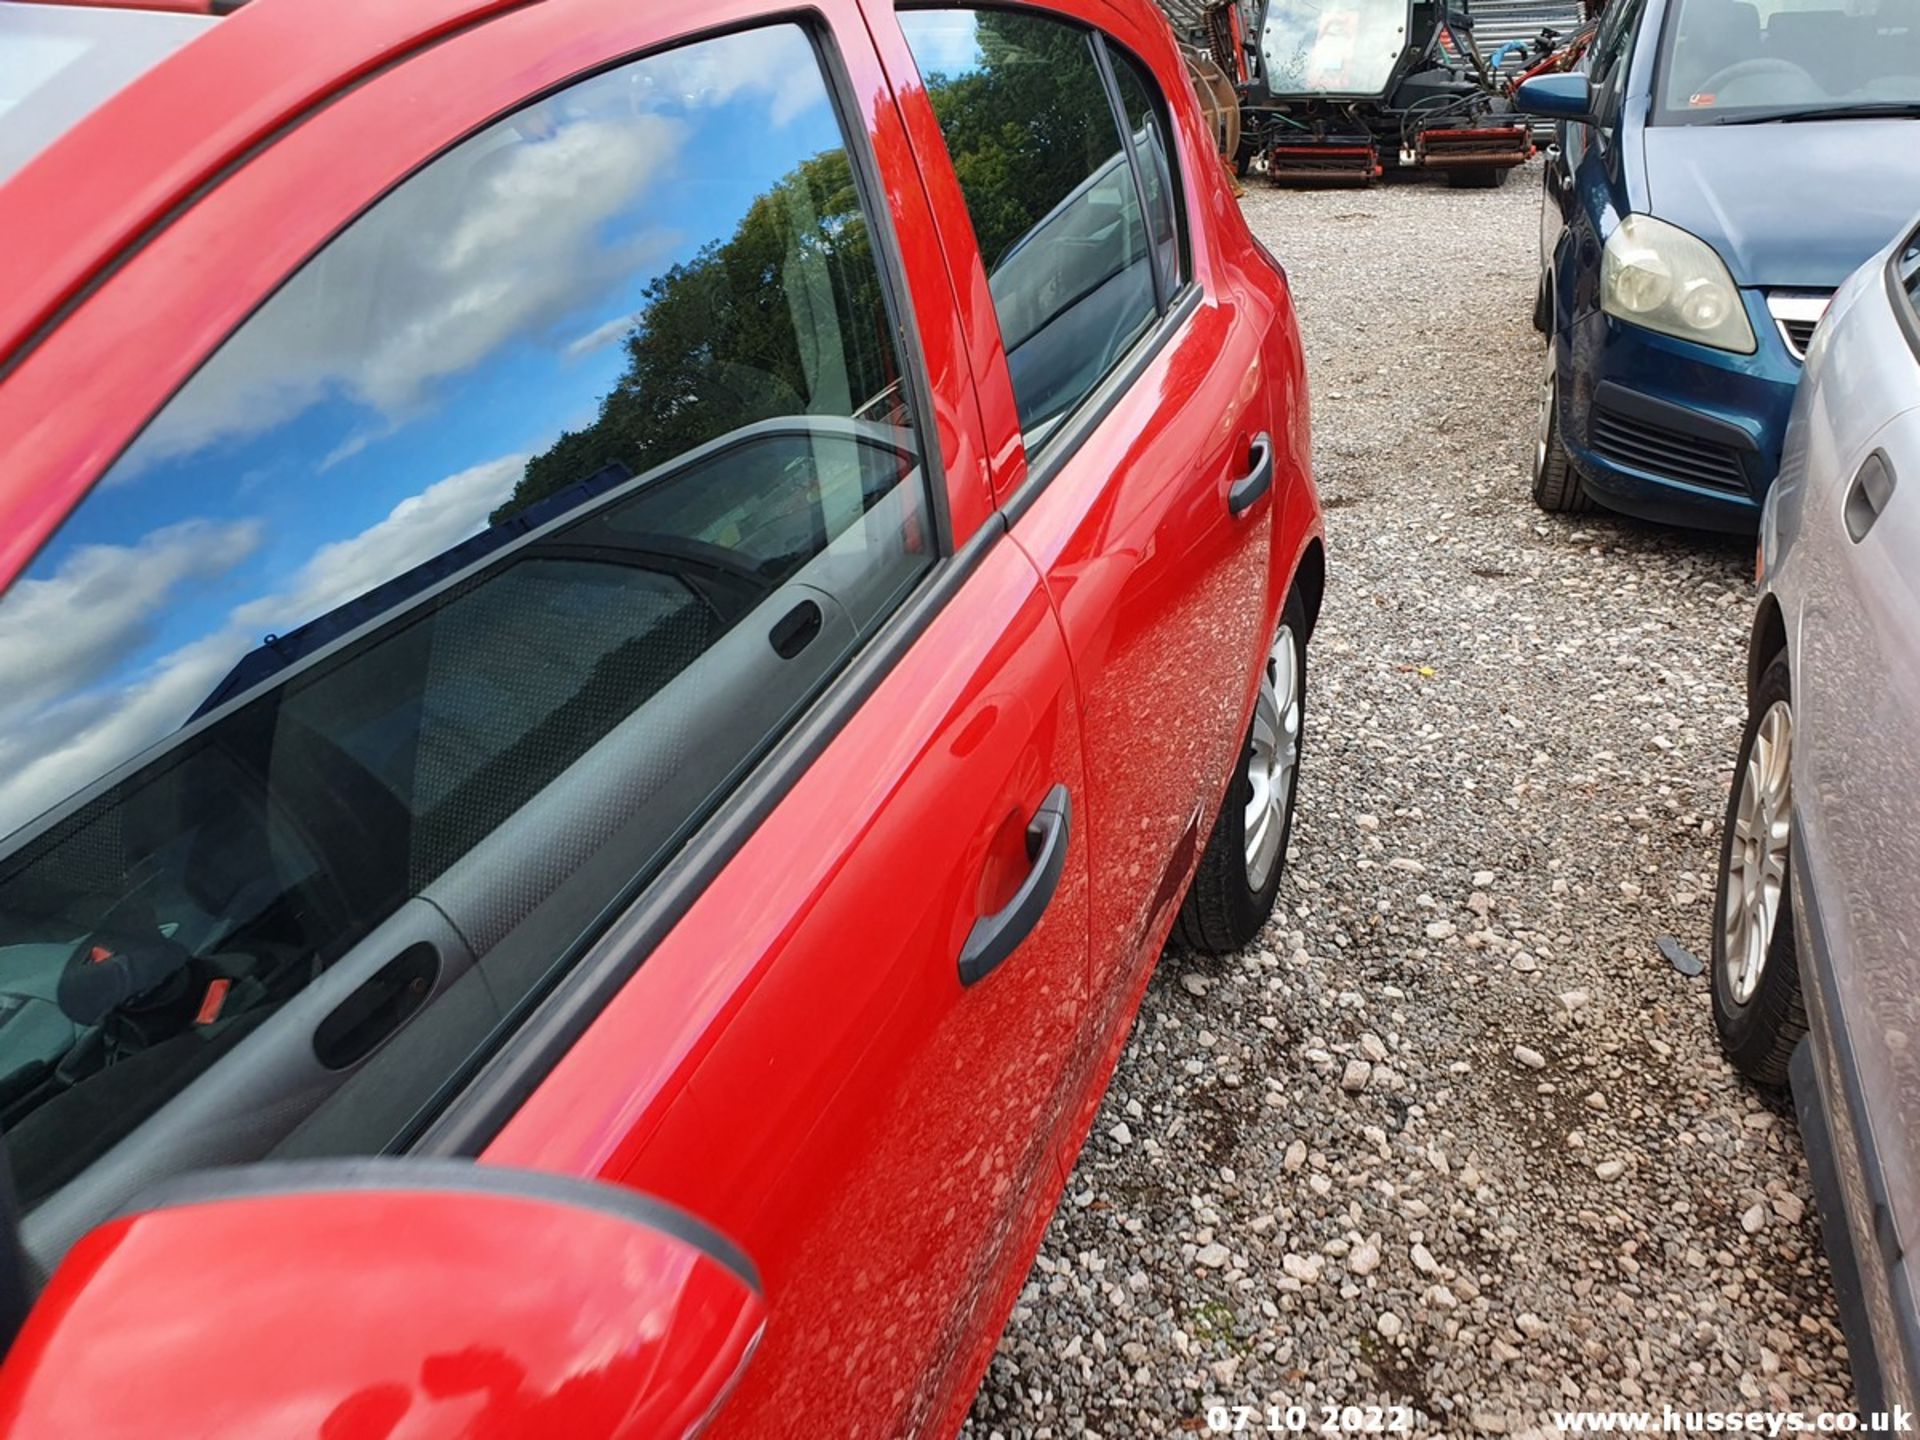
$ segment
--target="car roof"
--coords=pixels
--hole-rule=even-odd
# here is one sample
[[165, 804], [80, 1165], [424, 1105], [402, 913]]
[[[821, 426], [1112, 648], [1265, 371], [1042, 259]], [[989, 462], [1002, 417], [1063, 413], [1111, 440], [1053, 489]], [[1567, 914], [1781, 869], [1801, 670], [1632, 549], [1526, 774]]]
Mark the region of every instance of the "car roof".
[[[164, 221], [229, 168], [347, 85], [454, 31], [529, 0], [254, 0], [144, 71], [71, 126], [0, 185], [0, 270], [11, 282], [0, 290], [0, 379], [59, 317]], [[186, 0], [159, 0], [162, 9], [191, 8]]]

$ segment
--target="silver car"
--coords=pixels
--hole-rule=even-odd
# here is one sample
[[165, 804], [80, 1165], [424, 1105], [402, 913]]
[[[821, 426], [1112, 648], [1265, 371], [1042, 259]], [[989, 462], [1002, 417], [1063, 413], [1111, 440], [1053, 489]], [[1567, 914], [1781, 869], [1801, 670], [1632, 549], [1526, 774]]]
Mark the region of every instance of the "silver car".
[[1724, 830], [1713, 945], [1713, 1009], [1721, 1041], [1733, 1064], [1758, 1083], [1793, 1086], [1863, 1409], [1876, 1410], [1920, 1400], [1920, 225], [1858, 271], [1836, 295], [1808, 351], [1779, 473], [1761, 520], [1759, 604], [1749, 659], [1750, 704]]

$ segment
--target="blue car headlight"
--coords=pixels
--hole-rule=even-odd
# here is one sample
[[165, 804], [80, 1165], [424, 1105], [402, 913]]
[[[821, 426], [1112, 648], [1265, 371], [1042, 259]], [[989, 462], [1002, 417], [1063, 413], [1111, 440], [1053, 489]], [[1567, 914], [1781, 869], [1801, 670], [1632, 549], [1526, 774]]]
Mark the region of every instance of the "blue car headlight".
[[1733, 352], [1751, 354], [1756, 350], [1756, 338], [1729, 270], [1711, 246], [1684, 230], [1646, 214], [1629, 214], [1607, 238], [1602, 256], [1601, 309], [1621, 320], [1685, 340]]

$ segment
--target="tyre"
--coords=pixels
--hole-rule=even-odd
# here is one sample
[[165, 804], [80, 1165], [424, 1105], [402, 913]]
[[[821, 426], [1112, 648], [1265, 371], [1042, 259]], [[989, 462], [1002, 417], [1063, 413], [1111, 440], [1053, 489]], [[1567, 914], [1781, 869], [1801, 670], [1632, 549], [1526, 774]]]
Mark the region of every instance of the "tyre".
[[1283, 870], [1292, 824], [1305, 711], [1307, 619], [1297, 593], [1289, 596], [1268, 659], [1242, 755], [1175, 925], [1172, 937], [1188, 950], [1222, 955], [1240, 949], [1256, 937], [1272, 910]]
[[1553, 312], [1551, 292], [1547, 282], [1547, 277], [1544, 268], [1538, 281], [1533, 318], [1533, 327], [1543, 335], [1551, 335], [1553, 327]]
[[1713, 1014], [1720, 1043], [1730, 1062], [1748, 1079], [1768, 1087], [1786, 1087], [1790, 1057], [1807, 1030], [1794, 939], [1790, 863], [1793, 714], [1787, 656], [1783, 651], [1768, 665], [1753, 693], [1729, 799], [1715, 896], [1711, 970]]
[[1477, 166], [1470, 168], [1457, 168], [1444, 171], [1450, 188], [1488, 189], [1501, 187], [1506, 181], [1509, 171], [1505, 166]]
[[1539, 508], [1550, 513], [1563, 514], [1590, 513], [1598, 507], [1582, 484], [1563, 443], [1558, 420], [1557, 377], [1553, 343], [1549, 337], [1541, 386], [1540, 409], [1532, 471], [1532, 497]]

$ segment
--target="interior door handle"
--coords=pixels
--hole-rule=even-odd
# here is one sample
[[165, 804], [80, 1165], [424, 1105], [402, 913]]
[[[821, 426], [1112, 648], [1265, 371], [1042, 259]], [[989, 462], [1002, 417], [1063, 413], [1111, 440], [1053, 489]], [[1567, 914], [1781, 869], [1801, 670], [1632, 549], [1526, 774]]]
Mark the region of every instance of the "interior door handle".
[[1246, 474], [1233, 482], [1228, 493], [1228, 507], [1231, 514], [1237, 516], [1245, 512], [1271, 488], [1274, 476], [1274, 450], [1271, 437], [1264, 432], [1255, 437], [1249, 452], [1250, 468]]
[[1863, 540], [1891, 499], [1898, 478], [1882, 452], [1875, 451], [1863, 462], [1850, 485], [1844, 504], [1844, 520], [1850, 538], [1856, 544]]
[[997, 912], [977, 919], [968, 933], [958, 959], [959, 980], [964, 987], [976, 983], [1004, 962], [1034, 929], [1056, 891], [1065, 864], [1071, 825], [1071, 802], [1066, 784], [1056, 784], [1045, 796], [1026, 829], [1026, 845], [1031, 868], [1013, 897]]

